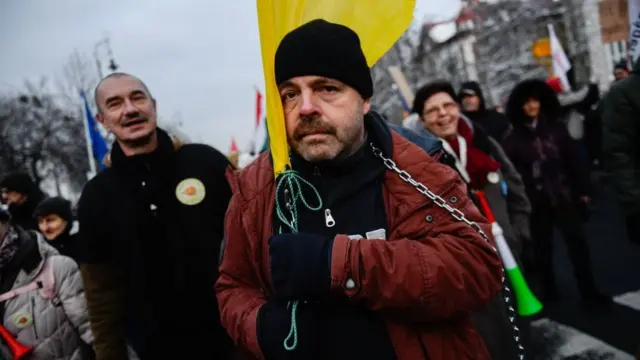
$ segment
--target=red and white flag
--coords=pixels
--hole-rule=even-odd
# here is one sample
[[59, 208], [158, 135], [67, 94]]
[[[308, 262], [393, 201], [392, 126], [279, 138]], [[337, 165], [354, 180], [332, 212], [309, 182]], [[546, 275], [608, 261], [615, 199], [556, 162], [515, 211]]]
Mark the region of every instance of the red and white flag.
[[263, 97], [259, 89], [256, 87], [256, 126], [254, 132], [253, 143], [252, 141], [254, 154], [259, 154], [263, 149], [268, 138], [267, 134], [267, 130], [266, 119], [262, 113], [262, 105]]
[[238, 152], [238, 147], [234, 136], [231, 140], [230, 153], [234, 152]]
[[552, 56], [552, 61], [553, 75], [559, 78], [562, 84], [564, 92], [571, 91], [571, 87], [567, 77], [567, 73], [572, 67], [566, 54], [559, 40], [556, 35], [553, 25], [549, 24], [548, 25], [549, 36]]

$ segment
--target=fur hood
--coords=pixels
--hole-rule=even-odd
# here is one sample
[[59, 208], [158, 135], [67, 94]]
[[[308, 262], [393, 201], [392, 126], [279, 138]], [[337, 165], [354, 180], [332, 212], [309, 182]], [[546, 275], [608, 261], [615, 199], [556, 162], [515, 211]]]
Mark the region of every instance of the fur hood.
[[561, 105], [557, 95], [549, 85], [545, 81], [538, 79], [530, 79], [523, 81], [516, 85], [509, 96], [505, 109], [505, 113], [511, 123], [515, 127], [521, 126], [525, 124], [526, 116], [523, 109], [523, 106], [529, 98], [535, 98], [539, 100], [541, 105], [541, 112], [545, 121], [556, 121], [561, 115]]

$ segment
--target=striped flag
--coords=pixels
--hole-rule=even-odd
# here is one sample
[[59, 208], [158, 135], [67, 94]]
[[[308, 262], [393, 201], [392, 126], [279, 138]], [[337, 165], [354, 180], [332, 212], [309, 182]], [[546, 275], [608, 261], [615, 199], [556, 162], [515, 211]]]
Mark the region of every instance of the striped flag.
[[252, 150], [254, 154], [258, 154], [262, 152], [262, 149], [266, 146], [268, 138], [267, 131], [266, 119], [262, 113], [262, 101], [263, 97], [260, 91], [256, 87], [256, 126], [254, 131], [253, 146]]
[[229, 153], [238, 152], [239, 149], [238, 148], [235, 137], [232, 137], [231, 142], [230, 148]]
[[571, 91], [571, 87], [567, 77], [567, 73], [572, 67], [566, 54], [559, 40], [556, 35], [553, 25], [548, 24], [549, 37], [552, 55], [552, 62], [553, 74], [560, 79], [564, 92]]

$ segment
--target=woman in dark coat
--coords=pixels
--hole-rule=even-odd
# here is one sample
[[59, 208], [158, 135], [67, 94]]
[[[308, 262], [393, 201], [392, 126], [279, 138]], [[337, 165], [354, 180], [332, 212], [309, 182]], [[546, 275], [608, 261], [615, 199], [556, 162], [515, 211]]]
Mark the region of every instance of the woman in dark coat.
[[71, 203], [67, 200], [61, 197], [53, 197], [44, 200], [37, 206], [34, 212], [34, 217], [37, 218], [39, 231], [43, 234], [48, 243], [57, 249], [63, 255], [71, 258], [78, 262], [79, 250], [78, 248], [76, 232], [74, 228], [74, 221], [72, 213]]
[[590, 256], [581, 221], [580, 208], [586, 206], [590, 201], [590, 184], [585, 164], [581, 161], [566, 126], [561, 117], [563, 112], [557, 96], [549, 85], [542, 80], [525, 80], [517, 85], [509, 96], [506, 109], [506, 113], [512, 125], [512, 130], [502, 142], [503, 147], [523, 179], [528, 197], [532, 201], [531, 234], [536, 266], [540, 269], [545, 301], [552, 301], [558, 297], [553, 266], [553, 251], [552, 242], [553, 230], [557, 227], [560, 231], [568, 249], [581, 295], [588, 306], [597, 306], [610, 303], [610, 297], [603, 295], [596, 287], [593, 275]]

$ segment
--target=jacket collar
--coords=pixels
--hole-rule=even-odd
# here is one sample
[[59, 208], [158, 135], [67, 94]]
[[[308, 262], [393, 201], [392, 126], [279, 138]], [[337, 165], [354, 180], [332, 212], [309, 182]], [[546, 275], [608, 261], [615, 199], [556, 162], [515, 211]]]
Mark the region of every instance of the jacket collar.
[[[151, 153], [158, 154], [168, 154], [178, 150], [184, 145], [183, 141], [176, 136], [168, 134], [168, 133], [160, 128], [157, 128], [156, 131], [158, 135], [158, 148]], [[128, 162], [127, 160], [133, 158], [140, 156], [138, 155], [126, 157], [117, 141], [113, 143], [111, 151], [107, 154], [103, 160], [103, 164], [108, 167], [118, 167]]]
[[370, 143], [374, 143], [378, 147], [386, 154], [391, 154], [392, 150], [392, 145], [391, 132], [388, 126], [382, 117], [376, 113], [371, 112], [365, 116], [365, 123], [366, 137], [363, 145], [352, 154], [347, 156], [338, 158], [330, 161], [318, 163], [312, 163], [308, 162], [292, 151], [290, 153], [290, 157], [293, 169], [305, 174], [311, 174], [318, 169], [321, 174], [330, 174], [343, 175], [351, 169], [358, 168], [363, 171], [362, 167], [358, 167], [366, 158], [367, 152], [371, 152]]

